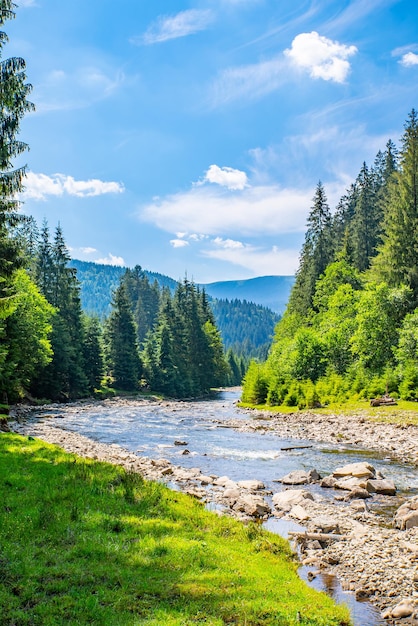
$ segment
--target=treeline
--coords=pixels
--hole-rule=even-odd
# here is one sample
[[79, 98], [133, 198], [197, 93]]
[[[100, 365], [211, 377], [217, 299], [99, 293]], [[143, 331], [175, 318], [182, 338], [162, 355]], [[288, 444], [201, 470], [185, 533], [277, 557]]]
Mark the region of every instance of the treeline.
[[[211, 306], [217, 327], [220, 331], [225, 349], [230, 349], [248, 365], [250, 358], [265, 359], [274, 334], [274, 328], [279, 319], [278, 315], [268, 308], [245, 300], [222, 298], [215, 298], [208, 295], [208, 300]], [[77, 270], [77, 276], [80, 282], [80, 294], [83, 311], [92, 316], [98, 316], [102, 321], [110, 315], [112, 295], [127, 268], [99, 264], [72, 259], [69, 265]], [[168, 287], [173, 294], [177, 286], [177, 281], [158, 273], [143, 270], [145, 275], [151, 283], [157, 282], [159, 288]]]
[[155, 279], [152, 284], [140, 266], [125, 270], [113, 295], [110, 314], [103, 322], [82, 312], [79, 283], [76, 270], [70, 265], [70, 256], [59, 224], [52, 239], [46, 221], [39, 233], [35, 222], [30, 217], [19, 221], [13, 232], [14, 240], [24, 259], [26, 268], [15, 272], [13, 307], [4, 324], [4, 336], [8, 344], [1, 375], [1, 392], [12, 401], [29, 394], [34, 397], [64, 401], [97, 393], [106, 388], [127, 391], [149, 389], [179, 398], [204, 395], [213, 387], [239, 384], [243, 374], [242, 362], [230, 351], [225, 355], [221, 338], [205, 293], [188, 280], [178, 283], [173, 295], [168, 287], [161, 288]]
[[318, 183], [308, 219], [305, 240], [301, 253], [299, 267], [286, 312], [276, 328], [274, 340], [265, 363], [252, 362], [245, 378], [243, 400], [248, 402], [307, 407], [355, 398], [368, 398], [387, 393], [409, 400], [418, 399], [418, 119], [416, 111], [412, 110], [406, 122], [399, 150], [391, 140], [383, 152], [379, 151], [371, 168], [364, 162], [357, 178], [341, 199], [332, 215], [323, 185]]

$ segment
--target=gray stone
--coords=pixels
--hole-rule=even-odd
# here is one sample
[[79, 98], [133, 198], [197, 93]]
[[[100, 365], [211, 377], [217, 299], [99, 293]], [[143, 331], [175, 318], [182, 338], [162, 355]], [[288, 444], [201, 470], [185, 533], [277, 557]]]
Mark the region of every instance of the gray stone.
[[264, 500], [261, 496], [252, 495], [248, 494], [240, 497], [234, 507], [237, 510], [242, 512], [246, 515], [252, 517], [262, 517], [271, 513], [271, 508]]
[[332, 475], [330, 475], [325, 477], [321, 479], [320, 486], [323, 488], [333, 488], [338, 480]]
[[404, 618], [409, 617], [413, 614], [414, 610], [414, 605], [412, 600], [406, 599], [403, 600], [391, 610], [390, 618]]
[[286, 475], [279, 480], [282, 484], [289, 485], [301, 485], [306, 484], [310, 482], [310, 478], [309, 473], [303, 470], [295, 470]]
[[290, 511], [293, 506], [297, 504], [303, 504], [303, 500], [314, 500], [313, 496], [308, 491], [299, 489], [290, 489], [274, 494], [272, 499], [274, 505], [278, 508], [286, 511]]

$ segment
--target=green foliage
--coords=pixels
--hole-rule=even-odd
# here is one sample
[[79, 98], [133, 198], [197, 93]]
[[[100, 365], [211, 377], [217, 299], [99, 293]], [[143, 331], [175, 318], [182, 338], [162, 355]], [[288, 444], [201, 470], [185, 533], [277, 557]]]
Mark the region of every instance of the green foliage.
[[[373, 169], [364, 164], [355, 182], [339, 202], [330, 228], [324, 189], [318, 186], [308, 221], [308, 227], [297, 277], [285, 314], [276, 327], [275, 336], [266, 362], [258, 375], [252, 370], [244, 381], [243, 398], [255, 403], [257, 398], [270, 404], [280, 404], [302, 408], [336, 402], [344, 402], [350, 398], [370, 398], [388, 393], [409, 400], [418, 398], [418, 310], [413, 311], [418, 302], [418, 273], [416, 260], [418, 224], [418, 116], [413, 109], [407, 121], [398, 160], [397, 150], [389, 140], [384, 153], [378, 152]], [[255, 394], [257, 378], [262, 378], [262, 393]]]

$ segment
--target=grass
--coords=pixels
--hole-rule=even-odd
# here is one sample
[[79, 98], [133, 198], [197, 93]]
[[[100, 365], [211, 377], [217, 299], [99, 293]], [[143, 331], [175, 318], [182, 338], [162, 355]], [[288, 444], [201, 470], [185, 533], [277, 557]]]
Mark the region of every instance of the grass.
[[272, 413], [282, 414], [299, 412], [302, 413], [306, 412], [315, 413], [326, 415], [333, 414], [340, 414], [357, 417], [380, 423], [396, 424], [402, 426], [414, 425], [418, 427], [418, 403], [409, 401], [397, 400], [397, 406], [392, 406], [370, 407], [370, 400], [352, 400], [347, 402], [331, 403], [325, 407], [312, 409], [302, 409], [299, 411], [298, 407], [259, 405], [254, 405], [247, 403], [238, 403], [241, 408], [250, 408], [262, 411], [268, 411]]
[[131, 625], [168, 626], [237, 624], [244, 626], [290, 626], [298, 624], [324, 626], [346, 625], [350, 623], [348, 609], [334, 604], [329, 597], [308, 587], [297, 575], [297, 567], [287, 542], [253, 524], [246, 526], [228, 518], [220, 518], [189, 497], [108, 464], [91, 461], [67, 454], [57, 447], [29, 438], [6, 433], [0, 435], [0, 623], [5, 626], [34, 626], [81, 625], [120, 626]]

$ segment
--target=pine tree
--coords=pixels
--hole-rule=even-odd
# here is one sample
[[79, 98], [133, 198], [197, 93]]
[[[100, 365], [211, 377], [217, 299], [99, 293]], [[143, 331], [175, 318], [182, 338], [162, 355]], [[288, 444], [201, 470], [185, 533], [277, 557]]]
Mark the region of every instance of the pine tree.
[[93, 317], [83, 316], [84, 333], [83, 352], [85, 373], [87, 377], [89, 390], [91, 392], [100, 388], [102, 379], [104, 374], [104, 362], [102, 340], [102, 329], [99, 321], [97, 317]]
[[379, 207], [376, 200], [375, 183], [373, 176], [364, 162], [356, 181], [356, 187], [357, 191], [353, 217], [351, 225], [351, 238], [353, 263], [357, 270], [364, 271], [369, 267], [371, 259], [376, 253], [376, 248], [380, 232], [381, 218]]

